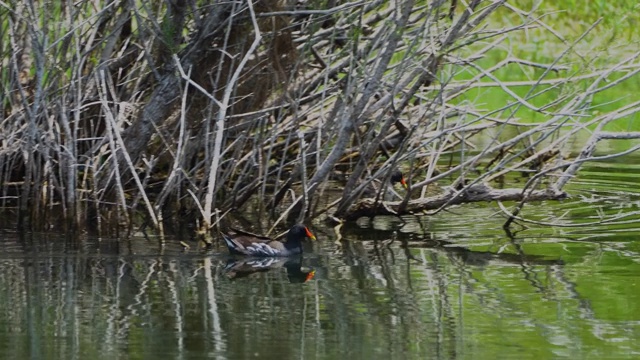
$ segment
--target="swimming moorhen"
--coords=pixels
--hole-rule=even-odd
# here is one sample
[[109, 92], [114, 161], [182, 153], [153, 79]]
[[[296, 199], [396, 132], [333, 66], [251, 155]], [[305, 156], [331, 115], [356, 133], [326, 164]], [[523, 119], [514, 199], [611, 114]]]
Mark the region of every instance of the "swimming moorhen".
[[258, 257], [281, 257], [302, 254], [302, 241], [307, 238], [313, 240], [317, 240], [307, 227], [301, 224], [295, 224], [289, 231], [286, 236], [286, 241], [283, 242], [269, 238], [237, 231], [233, 233], [225, 234], [221, 234], [231, 254]]

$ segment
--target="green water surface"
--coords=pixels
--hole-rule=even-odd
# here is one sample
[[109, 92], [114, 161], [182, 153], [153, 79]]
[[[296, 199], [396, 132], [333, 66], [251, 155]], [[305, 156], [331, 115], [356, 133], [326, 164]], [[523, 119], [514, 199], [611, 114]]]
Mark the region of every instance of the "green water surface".
[[[66, 240], [62, 234], [19, 234], [5, 230], [0, 237], [0, 357], [16, 359], [192, 359], [202, 358], [239, 359], [472, 359], [634, 359], [640, 356], [640, 216], [636, 215], [640, 197], [637, 186], [640, 173], [636, 156], [613, 162], [588, 164], [567, 189], [572, 197], [561, 202], [547, 202], [526, 205], [522, 216], [538, 221], [578, 225], [573, 227], [529, 225], [527, 229], [515, 225], [512, 235], [501, 229], [504, 221], [496, 204], [474, 204], [456, 207], [430, 217], [379, 217], [341, 227], [339, 242], [335, 230], [322, 224], [311, 225], [319, 240], [307, 248], [299, 270], [314, 268], [314, 277], [308, 281], [282, 265], [243, 277], [225, 270], [230, 261], [224, 248], [184, 251], [173, 238], [163, 243], [154, 238], [137, 238], [127, 241], [86, 237], [80, 240]], [[615, 224], [591, 225], [603, 215], [630, 214]]]

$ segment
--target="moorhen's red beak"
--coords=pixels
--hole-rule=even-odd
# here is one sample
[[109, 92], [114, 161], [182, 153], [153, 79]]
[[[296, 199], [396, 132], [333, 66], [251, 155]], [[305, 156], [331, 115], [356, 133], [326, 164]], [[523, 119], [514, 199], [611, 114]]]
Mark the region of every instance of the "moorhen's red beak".
[[316, 240], [316, 237], [311, 233], [309, 229], [305, 227], [306, 236], [312, 240]]

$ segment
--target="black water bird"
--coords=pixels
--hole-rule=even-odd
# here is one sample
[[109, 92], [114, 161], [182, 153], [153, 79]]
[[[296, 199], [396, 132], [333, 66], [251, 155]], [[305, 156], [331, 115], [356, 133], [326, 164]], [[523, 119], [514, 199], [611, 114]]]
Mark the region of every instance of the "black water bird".
[[268, 237], [252, 234], [238, 230], [225, 234], [223, 232], [222, 236], [231, 254], [256, 257], [283, 257], [301, 254], [303, 250], [302, 247], [302, 241], [308, 238], [312, 240], [316, 240], [316, 238], [307, 227], [301, 224], [295, 224], [288, 232], [286, 236], [286, 241], [282, 242]]
[[373, 182], [369, 183], [363, 192], [364, 197], [372, 198], [378, 196], [379, 192], [384, 201], [390, 201], [402, 197], [393, 190], [394, 185], [400, 183], [404, 189], [408, 189], [408, 184], [402, 172], [396, 169], [397, 170], [392, 171], [387, 181], [382, 184], [382, 188], [378, 187], [378, 185]]

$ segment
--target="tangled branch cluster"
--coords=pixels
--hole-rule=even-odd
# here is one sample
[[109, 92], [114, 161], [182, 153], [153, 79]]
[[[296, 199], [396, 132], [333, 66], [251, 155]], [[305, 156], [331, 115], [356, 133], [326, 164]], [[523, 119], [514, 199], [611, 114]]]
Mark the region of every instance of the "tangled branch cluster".
[[[511, 34], [543, 24], [540, 18], [507, 4], [505, 0], [435, 1], [430, 2], [369, 0], [340, 3], [277, 1], [108, 1], [48, 2], [32, 0], [0, 6], [5, 22], [1, 30], [2, 82], [3, 87], [0, 161], [1, 207], [13, 211], [25, 226], [57, 224], [63, 218], [70, 227], [87, 222], [102, 229], [134, 224], [139, 213], [157, 228], [181, 219], [208, 228], [230, 210], [264, 209], [280, 215], [276, 220], [312, 218], [328, 212], [339, 219], [386, 213], [422, 212], [468, 201], [563, 198], [562, 186], [594, 152], [592, 146], [604, 133], [601, 128], [574, 162], [562, 159], [563, 145], [591, 126], [599, 126], [639, 111], [639, 102], [593, 118], [587, 117], [592, 96], [640, 72], [637, 53], [608, 68], [577, 76], [561, 63], [572, 44], [550, 64], [537, 64], [510, 56], [486, 69], [478, 61], [504, 45]], [[496, 86], [514, 99], [502, 109], [488, 111], [462, 100], [470, 89]], [[412, 184], [400, 202], [384, 203], [384, 184], [370, 201], [368, 188], [378, 181], [387, 184], [394, 169], [402, 169]], [[536, 80], [514, 84], [503, 82], [494, 73], [513, 63], [543, 70]], [[591, 81], [587, 91], [568, 91], [556, 102], [539, 107], [531, 102], [536, 96], [578, 81]], [[524, 169], [531, 174], [525, 189], [493, 189], [490, 182]], [[517, 13], [523, 22], [508, 28], [492, 28], [491, 18], [501, 12]], [[514, 114], [523, 107], [546, 117], [541, 123], [518, 118]], [[428, 186], [448, 178], [452, 185], [435, 194], [428, 193]], [[444, 170], [437, 167], [454, 155], [458, 162]], [[457, 74], [470, 69], [477, 75], [462, 81]], [[514, 85], [529, 88], [525, 96], [515, 94]], [[613, 74], [621, 75], [613, 82], [603, 82]]]

